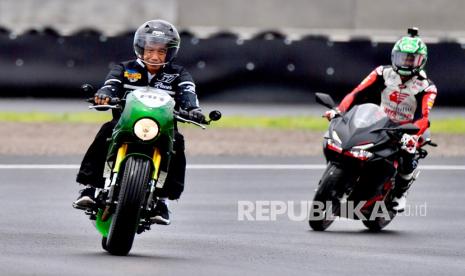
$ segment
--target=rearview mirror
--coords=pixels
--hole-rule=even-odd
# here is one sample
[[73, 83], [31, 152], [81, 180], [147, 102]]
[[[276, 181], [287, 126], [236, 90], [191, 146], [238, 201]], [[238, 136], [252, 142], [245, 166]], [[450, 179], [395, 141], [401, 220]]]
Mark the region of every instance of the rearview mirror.
[[219, 121], [217, 120], [221, 119], [222, 115], [220, 111], [216, 110], [212, 111], [209, 114], [209, 116], [210, 120], [215, 121]]
[[315, 93], [316, 101], [318, 103], [331, 109], [333, 109], [337, 106], [336, 105], [334, 101], [330, 95], [325, 93], [317, 93], [319, 92]]

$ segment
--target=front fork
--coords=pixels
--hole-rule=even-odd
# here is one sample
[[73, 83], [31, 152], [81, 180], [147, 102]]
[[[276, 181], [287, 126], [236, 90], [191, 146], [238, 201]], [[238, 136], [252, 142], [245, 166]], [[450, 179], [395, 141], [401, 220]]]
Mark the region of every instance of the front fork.
[[150, 190], [148, 198], [146, 204], [146, 210], [150, 211], [153, 207], [155, 188], [163, 188], [164, 185], [166, 180], [167, 175], [167, 171], [161, 170], [161, 164], [162, 156], [159, 148], [155, 148], [152, 159], [153, 160], [154, 170], [150, 184]]
[[[117, 184], [118, 176], [122, 163], [127, 157], [128, 144], [122, 144], [118, 150], [116, 159], [114, 164], [107, 162], [104, 174], [106, 180], [104, 189], [99, 193], [99, 197], [104, 198], [103, 206], [98, 206], [94, 209], [86, 211], [91, 220], [95, 220], [95, 225], [97, 229], [104, 237], [108, 236], [109, 231], [111, 224], [111, 218], [116, 206], [117, 199], [114, 198]], [[165, 165], [162, 169], [162, 158], [169, 162], [170, 158], [163, 158], [159, 148], [155, 148], [152, 157], [153, 166], [154, 170], [149, 185], [149, 194], [145, 203], [143, 211], [148, 211], [148, 213], [144, 212], [143, 213], [149, 214], [154, 205], [155, 189], [158, 188], [162, 188], [165, 182], [167, 174], [167, 170], [169, 163], [163, 164]], [[137, 230], [139, 234], [144, 231], [150, 229], [151, 222], [147, 215], [141, 215], [141, 221]], [[113, 164], [113, 170], [111, 169]], [[106, 196], [105, 193], [109, 193]]]
[[[106, 221], [112, 213], [112, 206], [115, 201], [114, 197], [116, 185], [121, 166], [127, 155], [128, 144], [122, 144], [118, 150], [115, 162], [112, 171], [111, 170], [112, 177], [110, 177], [111, 164], [106, 163], [106, 179], [105, 186], [104, 190], [108, 190], [108, 195], [106, 198], [104, 211], [102, 215], [102, 221]], [[156, 188], [163, 188], [167, 175], [166, 171], [161, 169], [162, 161], [162, 156], [161, 152], [159, 148], [155, 148], [152, 156], [153, 168], [154, 168], [150, 183], [149, 184], [149, 194], [145, 205], [145, 209], [150, 211], [153, 206], [153, 201]]]

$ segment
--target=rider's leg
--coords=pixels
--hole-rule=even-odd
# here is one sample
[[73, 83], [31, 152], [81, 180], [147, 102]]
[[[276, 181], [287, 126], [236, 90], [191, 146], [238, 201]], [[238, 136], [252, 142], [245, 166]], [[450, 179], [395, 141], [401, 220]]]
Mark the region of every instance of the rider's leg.
[[108, 146], [109, 145], [107, 139], [111, 137], [113, 129], [117, 122], [114, 118], [113, 120], [104, 124], [99, 131], [86, 153], [82, 161], [76, 180], [79, 184], [86, 185], [86, 188], [80, 191], [80, 195], [73, 204], [74, 207], [80, 209], [85, 209], [95, 204], [95, 188], [103, 188], [104, 184], [103, 172]]
[[418, 161], [415, 157], [415, 154], [411, 154], [407, 152], [403, 151], [399, 160], [398, 172], [395, 179], [395, 186], [393, 192], [394, 197], [393, 202], [394, 204], [393, 209], [399, 212], [403, 212], [405, 209], [407, 199], [406, 198], [408, 191], [415, 179], [416, 175], [416, 169], [418, 165]]
[[179, 199], [184, 189], [184, 185], [186, 164], [186, 159], [184, 149], [184, 137], [177, 130], [175, 133], [175, 140], [173, 146], [174, 153], [171, 157], [169, 165], [168, 174], [164, 183], [163, 188], [157, 191], [158, 200], [152, 218], [155, 223], [167, 225], [170, 223], [168, 205], [168, 199], [173, 200]]

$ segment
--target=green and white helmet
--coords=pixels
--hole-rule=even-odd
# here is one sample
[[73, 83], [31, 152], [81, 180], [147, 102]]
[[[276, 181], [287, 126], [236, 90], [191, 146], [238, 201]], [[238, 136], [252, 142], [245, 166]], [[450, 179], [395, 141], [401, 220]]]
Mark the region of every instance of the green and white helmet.
[[391, 57], [392, 65], [395, 71], [399, 74], [405, 76], [409, 76], [417, 74], [423, 69], [426, 64], [427, 58], [427, 47], [425, 43], [418, 37], [418, 28], [409, 28], [408, 31], [409, 36], [402, 37], [401, 39], [396, 42], [392, 50]]

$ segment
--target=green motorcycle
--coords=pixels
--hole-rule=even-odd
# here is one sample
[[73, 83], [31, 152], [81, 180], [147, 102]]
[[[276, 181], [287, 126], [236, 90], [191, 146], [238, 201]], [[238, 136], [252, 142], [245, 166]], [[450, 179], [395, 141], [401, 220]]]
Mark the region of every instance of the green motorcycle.
[[102, 236], [102, 247], [111, 254], [118, 255], [127, 255], [131, 249], [135, 235], [150, 229], [152, 223], [150, 216], [156, 204], [156, 191], [164, 185], [173, 148], [173, 138], [176, 121], [194, 124], [204, 129], [206, 125], [221, 118], [221, 112], [213, 111], [209, 114], [210, 120], [202, 122], [196, 122], [190, 119], [186, 111], [175, 111], [175, 101], [166, 91], [149, 87], [137, 88], [127, 95], [125, 100], [114, 99], [107, 105], [93, 105], [88, 108], [103, 109], [118, 109], [122, 110], [121, 116], [112, 134], [104, 171], [105, 185], [103, 189], [98, 189], [96, 199], [97, 203], [94, 208], [86, 210], [86, 214], [95, 222], [95, 226]]

